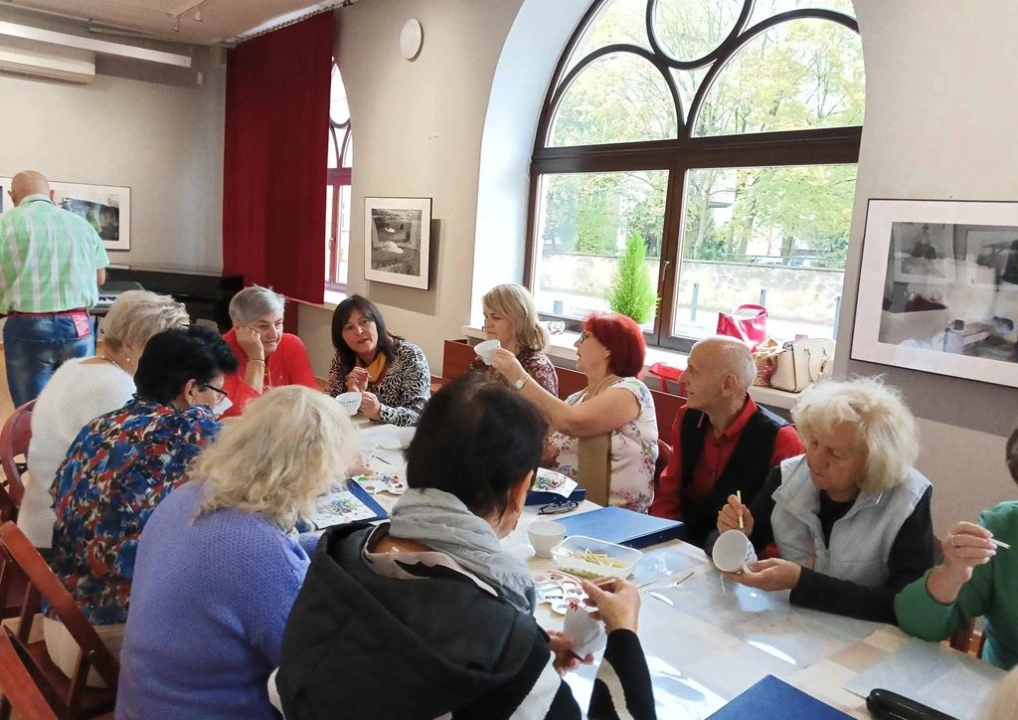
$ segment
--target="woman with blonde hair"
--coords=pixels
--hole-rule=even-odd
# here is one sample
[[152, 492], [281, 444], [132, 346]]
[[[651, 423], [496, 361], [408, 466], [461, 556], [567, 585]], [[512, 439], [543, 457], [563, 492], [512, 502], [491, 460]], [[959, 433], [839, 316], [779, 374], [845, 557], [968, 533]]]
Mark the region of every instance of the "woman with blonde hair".
[[742, 528], [759, 554], [774, 542], [779, 556], [752, 563], [741, 573], [728, 576], [739, 583], [764, 590], [791, 590], [791, 604], [878, 622], [895, 623], [894, 598], [898, 591], [921, 576], [933, 563], [933, 534], [930, 506], [932, 486], [912, 465], [919, 453], [918, 434], [914, 418], [897, 391], [875, 378], [858, 378], [848, 382], [826, 382], [804, 395], [791, 414], [806, 447], [806, 454], [786, 460], [774, 469], [748, 508], [733, 494], [718, 515], [717, 532]]
[[102, 343], [99, 354], [93, 357], [69, 360], [61, 365], [37, 399], [32, 418], [32, 437], [28, 454], [28, 477], [18, 519], [19, 527], [38, 549], [50, 549], [55, 521], [50, 488], [72, 442], [84, 426], [94, 419], [123, 406], [136, 392], [134, 377], [142, 353], [150, 338], [166, 329], [187, 325], [190, 319], [184, 306], [169, 296], [138, 290], [125, 291], [115, 300], [102, 323]]
[[[487, 340], [497, 339], [500, 345], [514, 355], [522, 368], [536, 383], [554, 396], [558, 397], [558, 378], [554, 366], [544, 352], [550, 340], [548, 330], [538, 322], [538, 315], [532, 296], [523, 286], [512, 283], [495, 286], [483, 296], [484, 329]], [[508, 384], [507, 380], [490, 365], [486, 364], [481, 357], [476, 357], [470, 367], [472, 371], [483, 372]]]
[[171, 493], [152, 514], [139, 543], [126, 633], [121, 654], [121, 671], [117, 704], [117, 718], [184, 717], [274, 718], [265, 683], [279, 661], [283, 630], [291, 607], [302, 584], [317, 537], [312, 534], [296, 535], [297, 519], [310, 513], [314, 498], [327, 490], [331, 481], [341, 476], [354, 448], [354, 429], [341, 407], [329, 397], [298, 385], [274, 389], [251, 403], [241, 417], [224, 426], [217, 444], [204, 451], [190, 475], [194, 480]]

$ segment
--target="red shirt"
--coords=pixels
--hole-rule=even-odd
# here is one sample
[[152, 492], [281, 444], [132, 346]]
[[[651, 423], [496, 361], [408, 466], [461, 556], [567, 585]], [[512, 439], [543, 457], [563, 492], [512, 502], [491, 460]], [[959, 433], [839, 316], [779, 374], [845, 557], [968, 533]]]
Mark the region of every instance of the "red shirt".
[[[703, 449], [694, 467], [691, 494], [693, 498], [704, 497], [711, 491], [717, 479], [723, 472], [736, 447], [743, 429], [750, 418], [758, 409], [752, 397], [748, 397], [742, 411], [720, 436], [716, 436], [709, 428], [705, 436]], [[676, 519], [682, 519], [680, 492], [684, 480], [681, 476], [682, 468], [682, 457], [680, 435], [682, 422], [687, 410], [685, 404], [677, 413], [672, 429], [672, 453], [667, 466], [661, 476], [649, 514]], [[803, 454], [804, 447], [800, 438], [793, 426], [789, 425], [778, 429], [770, 462], [771, 467], [777, 466], [783, 460]], [[705, 414], [701, 422], [710, 423]]]
[[[267, 364], [264, 385], [264, 389], [286, 385], [302, 385], [317, 390], [318, 383], [311, 366], [309, 357], [305, 346], [298, 336], [288, 333], [283, 333], [277, 347], [266, 359]], [[224, 336], [224, 340], [229, 344], [239, 364], [237, 372], [225, 376], [223, 389], [227, 392], [232, 405], [227, 411], [223, 413], [223, 417], [236, 417], [242, 413], [247, 403], [260, 395], [244, 381], [247, 363], [247, 357], [236, 338], [235, 330], [231, 329]]]

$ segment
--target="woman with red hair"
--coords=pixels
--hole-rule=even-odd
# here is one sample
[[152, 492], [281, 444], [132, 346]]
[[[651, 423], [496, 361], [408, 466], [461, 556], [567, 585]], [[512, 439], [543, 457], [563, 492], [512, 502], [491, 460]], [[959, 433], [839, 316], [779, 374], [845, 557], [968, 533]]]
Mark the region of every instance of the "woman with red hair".
[[642, 332], [633, 319], [617, 314], [592, 314], [585, 319], [581, 336], [577, 341], [577, 369], [586, 375], [589, 384], [585, 389], [570, 396], [563, 402], [532, 380], [512, 353], [504, 349], [496, 350], [492, 364], [523, 396], [538, 406], [547, 418], [553, 431], [549, 441], [549, 455], [557, 461], [555, 469], [575, 479], [586, 489], [588, 499], [603, 505], [615, 505], [646, 513], [653, 499], [653, 475], [658, 452], [658, 430], [653, 401], [649, 389], [636, 377], [643, 369], [645, 344]]

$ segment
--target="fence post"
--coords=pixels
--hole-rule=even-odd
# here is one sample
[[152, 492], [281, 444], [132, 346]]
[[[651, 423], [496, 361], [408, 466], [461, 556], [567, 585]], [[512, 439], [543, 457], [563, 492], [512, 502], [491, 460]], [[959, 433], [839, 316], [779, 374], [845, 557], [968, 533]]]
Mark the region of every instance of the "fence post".
[[699, 288], [699, 283], [694, 283], [693, 287], [691, 304], [690, 317], [690, 321], [692, 322], [696, 320], [697, 309]]
[[553, 300], [553, 314], [560, 317], [563, 313], [563, 300]]
[[761, 288], [759, 295], [759, 305], [766, 307], [767, 292], [767, 288]]

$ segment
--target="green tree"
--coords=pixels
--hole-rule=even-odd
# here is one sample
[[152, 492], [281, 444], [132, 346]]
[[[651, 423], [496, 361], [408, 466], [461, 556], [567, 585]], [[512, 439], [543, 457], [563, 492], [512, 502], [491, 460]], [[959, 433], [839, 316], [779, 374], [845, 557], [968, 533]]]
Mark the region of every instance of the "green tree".
[[649, 276], [646, 261], [646, 245], [644, 240], [638, 233], [631, 233], [627, 239], [625, 250], [620, 257], [612, 284], [606, 296], [612, 311], [628, 316], [639, 324], [647, 323], [653, 316], [658, 300], [655, 290]]

